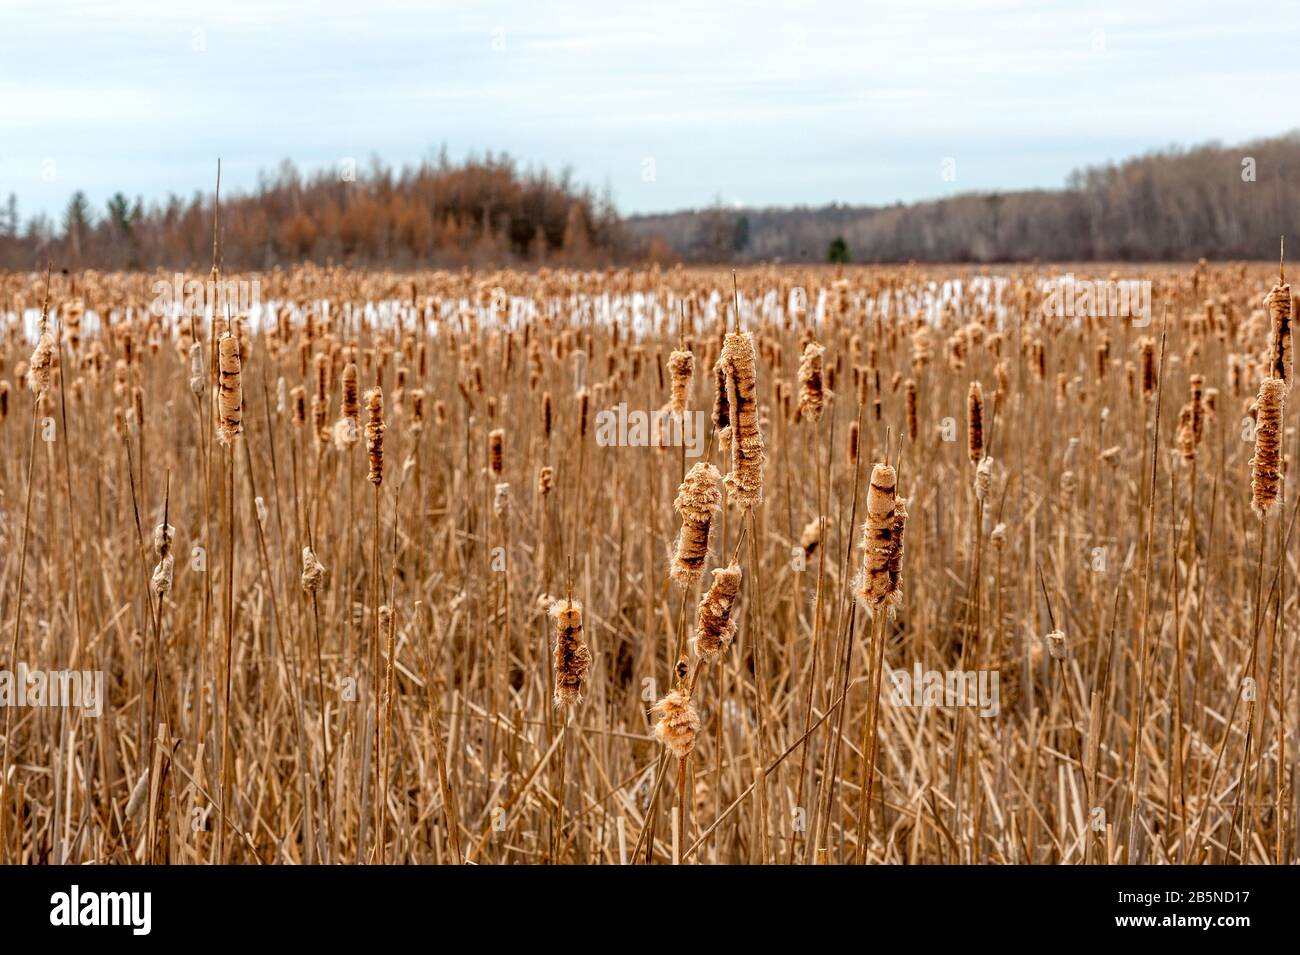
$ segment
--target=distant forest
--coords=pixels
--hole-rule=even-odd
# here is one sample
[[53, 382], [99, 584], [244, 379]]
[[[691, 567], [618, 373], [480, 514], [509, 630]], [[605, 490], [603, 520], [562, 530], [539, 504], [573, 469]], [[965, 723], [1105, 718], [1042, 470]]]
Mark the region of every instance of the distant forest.
[[[251, 191], [221, 196], [221, 253], [224, 268], [258, 270], [304, 261], [399, 268], [532, 263], [595, 266], [631, 256], [619, 217], [610, 200], [574, 183], [570, 175], [520, 169], [510, 157], [489, 155], [454, 163], [444, 158], [395, 171], [376, 161], [360, 168], [332, 168], [305, 175], [288, 161]], [[103, 208], [94, 208], [83, 192], [75, 192], [57, 223], [40, 214], [22, 222], [16, 195], [0, 203], [0, 268], [34, 269], [51, 260], [61, 267], [110, 269], [207, 267], [212, 251], [213, 192], [149, 203], [117, 193]]]
[[1231, 147], [1210, 144], [1188, 149], [1174, 148], [1071, 174], [1064, 189], [965, 194], [934, 201], [879, 207], [836, 205], [817, 208], [730, 209], [719, 207], [626, 219], [627, 228], [645, 243], [657, 238], [683, 260], [701, 262], [819, 262], [845, 254], [850, 262], [942, 261], [946, 262], [1158, 260], [1265, 258], [1275, 254], [1279, 234], [1295, 234], [1300, 223], [1300, 132]]
[[[1225, 259], [1270, 257], [1279, 234], [1295, 234], [1300, 218], [1300, 132], [1230, 147], [1214, 143], [1192, 148], [1172, 148], [1072, 174], [1062, 189], [963, 194], [940, 200], [880, 207], [837, 205], [815, 208], [712, 208], [621, 218], [609, 196], [598, 196], [566, 173], [522, 168], [508, 156], [432, 161], [395, 170], [376, 161], [349, 174], [335, 168], [304, 174], [287, 161], [252, 190], [221, 196], [221, 248], [224, 268], [257, 270], [302, 261], [396, 268], [565, 265], [588, 268], [639, 262], [962, 262]], [[99, 209], [77, 191], [57, 221], [39, 213], [24, 220], [15, 194], [0, 201], [0, 269], [34, 269], [51, 260], [61, 268], [204, 268], [211, 256], [213, 195], [210, 191], [149, 202], [118, 193]]]

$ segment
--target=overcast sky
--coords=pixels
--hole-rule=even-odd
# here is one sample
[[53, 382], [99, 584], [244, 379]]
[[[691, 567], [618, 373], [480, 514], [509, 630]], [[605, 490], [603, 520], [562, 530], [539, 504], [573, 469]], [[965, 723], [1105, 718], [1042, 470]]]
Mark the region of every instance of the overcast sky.
[[[1069, 4], [1015, 0], [850, 2], [540, 0], [506, 3], [237, 0], [220, 2], [0, 0], [0, 194], [18, 193], [21, 213], [60, 212], [73, 189], [84, 188], [98, 207], [115, 189], [147, 198], [211, 189], [216, 156], [222, 156], [226, 185], [245, 188], [288, 157], [306, 170], [376, 155], [393, 164], [418, 161], [444, 144], [452, 156], [503, 149], [524, 163], [572, 168], [579, 179], [610, 191], [624, 213], [726, 204], [892, 203], [975, 189], [1060, 186], [1069, 170], [1176, 143], [1237, 142], [1299, 126], [1297, 44], [1300, 22], [1294, 4], [1132, 0]], [[948, 158], [955, 160], [955, 180], [941, 175]]]

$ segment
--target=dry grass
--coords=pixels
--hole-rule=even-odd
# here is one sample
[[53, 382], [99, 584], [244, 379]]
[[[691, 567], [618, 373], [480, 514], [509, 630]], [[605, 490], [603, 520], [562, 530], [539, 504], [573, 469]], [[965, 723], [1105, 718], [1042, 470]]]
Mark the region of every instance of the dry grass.
[[[713, 271], [389, 275], [307, 269], [262, 276], [261, 298], [281, 306], [273, 322], [149, 317], [151, 275], [54, 276], [46, 325], [38, 327], [45, 275], [0, 275], [5, 309], [0, 424], [9, 452], [0, 464], [0, 666], [105, 671], [108, 701], [98, 720], [74, 708], [5, 707], [0, 862], [869, 863], [1296, 862], [1296, 805], [1289, 732], [1297, 727], [1295, 494], [1287, 483], [1291, 297], [1275, 266], [1202, 265], [1125, 272], [1154, 282], [1155, 321], [1045, 319], [1040, 282], [1066, 270], [1003, 269], [996, 295], [973, 269], [781, 269]], [[603, 447], [601, 412], [625, 402], [628, 409], [712, 417], [699, 458], [681, 448]], [[889, 675], [890, 671], [996, 671], [1001, 712], [987, 719], [971, 707], [901, 705]], [[365, 302], [401, 306], [397, 320], [362, 313]], [[516, 301], [514, 322], [501, 322], [499, 287]], [[963, 280], [959, 292], [934, 300], [946, 280]]]

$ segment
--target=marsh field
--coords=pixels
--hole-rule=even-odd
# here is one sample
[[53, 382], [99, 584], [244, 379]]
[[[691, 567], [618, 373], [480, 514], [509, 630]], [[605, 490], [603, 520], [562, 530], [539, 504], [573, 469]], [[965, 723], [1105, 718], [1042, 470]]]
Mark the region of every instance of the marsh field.
[[[0, 667], [0, 861], [9, 863], [372, 864], [1036, 864], [1289, 863], [1296, 861], [1297, 492], [1289, 486], [1292, 292], [1277, 262], [1146, 266], [871, 266], [388, 273], [314, 267], [218, 276], [130, 273], [0, 273]], [[1065, 276], [1101, 283], [1087, 299], [1060, 294]]]

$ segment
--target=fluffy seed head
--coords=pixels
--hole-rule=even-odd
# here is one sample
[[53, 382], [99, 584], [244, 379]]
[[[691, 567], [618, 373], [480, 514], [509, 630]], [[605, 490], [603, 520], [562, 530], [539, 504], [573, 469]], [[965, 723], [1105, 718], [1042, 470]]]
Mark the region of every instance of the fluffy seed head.
[[302, 553], [302, 562], [301, 585], [303, 590], [309, 592], [315, 592], [321, 587], [325, 573], [325, 568], [309, 546], [304, 546]]
[[864, 567], [858, 582], [857, 597], [873, 616], [883, 610], [890, 612], [901, 603], [902, 595], [900, 583], [904, 532], [907, 515], [906, 501], [896, 496], [896, 474], [893, 467], [882, 463], [873, 467], [867, 499], [867, 517], [863, 526], [862, 547], [865, 553]]
[[561, 600], [553, 603], [548, 611], [554, 622], [555, 643], [554, 660], [554, 702], [557, 707], [568, 707], [580, 702], [591, 657], [583, 638], [582, 608], [579, 603], [569, 600]]
[[1257, 400], [1257, 419], [1255, 429], [1255, 449], [1251, 460], [1252, 470], [1252, 507], [1261, 520], [1278, 501], [1281, 475], [1281, 425], [1286, 389], [1286, 383], [1277, 378], [1267, 378], [1263, 381]]
[[798, 370], [800, 388], [799, 409], [802, 418], [815, 422], [819, 421], [822, 416], [826, 397], [823, 379], [823, 363], [824, 347], [815, 342], [810, 341], [805, 346]]
[[736, 623], [730, 619], [741, 584], [741, 568], [734, 564], [728, 567], [713, 569], [713, 583], [698, 605], [694, 645], [695, 652], [706, 659], [716, 658], [731, 644], [736, 632]]
[[678, 759], [686, 759], [693, 752], [696, 737], [700, 727], [700, 719], [686, 692], [679, 688], [672, 691], [653, 705], [652, 711], [660, 715], [655, 728], [656, 737]]

